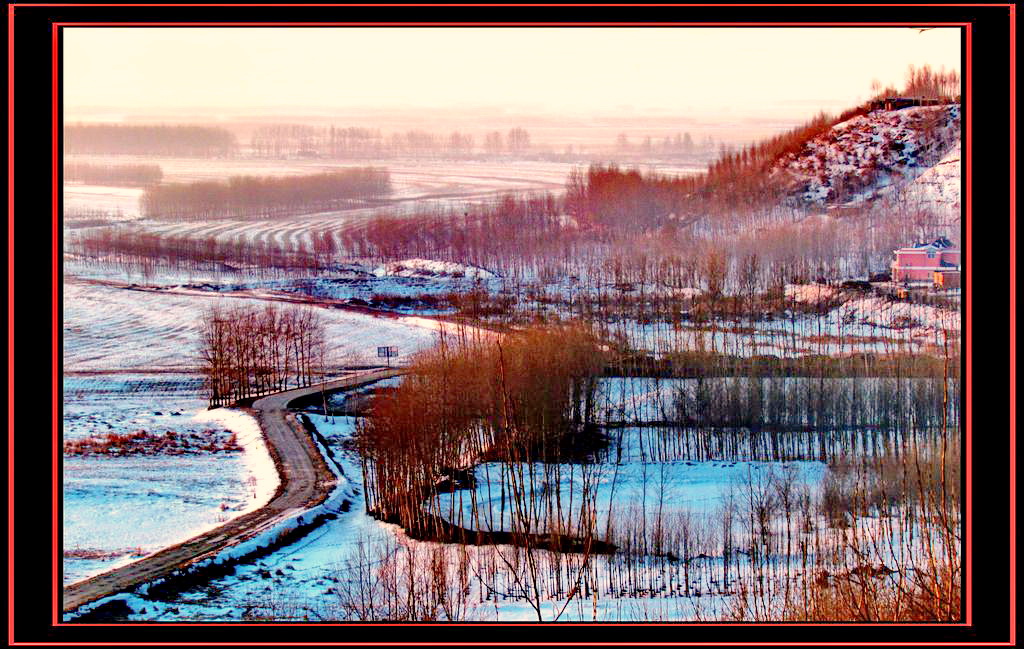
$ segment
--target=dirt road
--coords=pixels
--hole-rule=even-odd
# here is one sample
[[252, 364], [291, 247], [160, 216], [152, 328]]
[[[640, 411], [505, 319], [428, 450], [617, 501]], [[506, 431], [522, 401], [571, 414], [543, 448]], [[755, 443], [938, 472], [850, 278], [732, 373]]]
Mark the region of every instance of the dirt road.
[[214, 556], [225, 548], [249, 539], [293, 514], [323, 502], [334, 486], [334, 477], [309, 435], [287, 409], [288, 404], [298, 398], [319, 392], [349, 388], [401, 374], [403, 370], [379, 370], [338, 379], [324, 384], [277, 393], [259, 399], [252, 405], [280, 475], [280, 486], [271, 501], [261, 509], [245, 514], [217, 528], [122, 567], [64, 587], [62, 610], [69, 613], [83, 605], [114, 594], [130, 590], [201, 560]]

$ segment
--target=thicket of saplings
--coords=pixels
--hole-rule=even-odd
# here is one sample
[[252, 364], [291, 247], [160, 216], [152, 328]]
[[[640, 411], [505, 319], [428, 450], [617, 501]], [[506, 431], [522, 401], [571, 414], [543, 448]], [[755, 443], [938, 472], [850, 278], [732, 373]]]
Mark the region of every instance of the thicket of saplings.
[[[220, 241], [213, 237], [200, 239], [185, 235], [159, 234], [132, 227], [109, 228], [96, 226], [109, 225], [111, 216], [99, 211], [96, 218], [89, 218], [88, 214], [80, 215], [84, 224], [79, 228], [89, 228], [87, 232], [67, 234], [64, 239], [64, 251], [82, 256], [86, 264], [93, 260], [117, 266], [130, 275], [151, 273], [159, 267], [192, 272], [244, 274], [255, 277], [280, 277], [293, 273], [318, 274], [328, 268], [333, 257], [330, 251], [334, 240], [317, 238], [312, 247], [292, 248], [278, 245], [261, 238]], [[73, 221], [64, 227], [72, 229], [79, 221]]]
[[65, 125], [63, 132], [64, 152], [70, 154], [120, 154], [198, 157], [226, 157], [237, 153], [238, 144], [234, 135], [225, 128], [188, 125], [141, 125], [76, 123]]
[[[646, 421], [613, 419], [606, 435], [613, 443], [596, 454], [598, 459], [615, 460], [634, 445], [636, 453], [648, 460], [662, 462], [685, 460], [701, 461], [746, 459], [760, 461], [818, 460], [827, 463], [850, 453], [867, 456], [892, 455], [899, 458], [906, 441], [934, 440], [951, 432], [959, 433], [960, 396], [956, 380], [940, 376], [887, 378], [846, 378], [826, 377], [770, 378], [670, 379], [668, 389], [674, 398]], [[644, 395], [630, 395], [640, 400]]]
[[146, 217], [185, 220], [201, 220], [219, 218], [264, 218], [280, 214], [331, 209], [345, 205], [352, 201], [387, 197], [391, 192], [390, 177], [386, 169], [371, 167], [342, 169], [313, 175], [277, 177], [234, 176], [224, 181], [205, 181], [148, 186], [141, 199], [141, 210]]
[[[630, 441], [650, 449], [640, 460], [655, 463], [643, 487], [645, 504], [598, 500], [598, 485], [615, 484], [618, 470], [615, 448], [624, 438], [603, 434], [607, 404], [597, 374], [607, 358], [592, 336], [581, 328], [531, 330], [498, 343], [452, 340], [417, 359], [400, 387], [379, 397], [357, 431], [369, 514], [404, 527], [410, 538], [457, 542], [473, 550], [383, 549], [365, 565], [352, 565], [366, 577], [337, 590], [342, 618], [357, 619], [456, 619], [475, 610], [443, 602], [454, 591], [470, 594], [482, 608], [505, 600], [528, 601], [540, 619], [550, 614], [546, 599], [568, 600], [583, 611], [604, 598], [677, 599], [675, 604], [637, 605], [629, 614], [640, 619], [702, 615], [695, 598], [713, 596], [703, 615], [758, 620], [956, 620], [960, 614], [959, 392], [947, 361], [933, 367], [931, 378], [706, 381], [706, 389], [681, 391], [674, 411], [700, 411], [702, 420], [661, 422]], [[779, 463], [747, 474], [713, 513], [688, 512], [665, 499], [674, 460], [685, 458], [734, 460], [765, 459]], [[800, 483], [792, 460], [822, 460], [830, 466], [822, 485]], [[500, 475], [478, 507], [475, 466], [483, 462]], [[764, 413], [759, 424], [747, 414], [758, 407]], [[772, 416], [779, 425], [763, 435]], [[557, 486], [571, 479], [569, 495]], [[407, 607], [411, 596], [421, 598], [417, 607]]]
[[286, 389], [311, 385], [322, 377], [325, 346], [325, 328], [320, 314], [311, 307], [282, 307], [269, 303], [264, 306], [217, 306], [210, 309], [200, 324], [200, 355], [211, 407], [225, 405], [240, 400]]
[[[505, 197], [496, 204], [479, 205], [459, 211], [440, 210], [401, 217], [375, 219], [362, 229], [317, 229], [293, 244], [195, 239], [188, 241], [180, 235], [157, 235], [136, 250], [132, 244], [133, 232], [92, 231], [72, 245], [88, 246], [90, 254], [159, 255], [163, 264], [183, 268], [226, 261], [247, 267], [246, 254], [272, 255], [277, 261], [264, 272], [277, 273], [284, 264], [299, 263], [295, 268], [315, 272], [327, 271], [340, 259], [370, 259], [383, 262], [416, 257], [469, 263], [499, 272], [513, 291], [524, 295], [530, 287], [543, 299], [537, 283], [576, 279], [579, 288], [593, 290], [600, 299], [652, 299], [677, 289], [697, 288], [713, 295], [739, 289], [780, 290], [783, 283], [855, 275], [886, 268], [894, 248], [921, 237], [927, 230], [915, 226], [911, 219], [878, 213], [865, 220], [778, 224], [757, 233], [727, 232], [709, 235], [687, 229], [632, 235], [611, 230], [583, 229], [566, 219], [561, 200], [550, 196]], [[862, 227], [869, 221], [879, 227]]]
[[[63, 229], [68, 230], [91, 228], [98, 228], [115, 224], [116, 222], [124, 219], [124, 214], [120, 209], [112, 210], [97, 208], [64, 208], [63, 213]], [[72, 243], [65, 239], [65, 250], [70, 251], [68, 247]], [[108, 252], [97, 250], [96, 255], [104, 255]], [[97, 230], [102, 232], [111, 230]]]
[[63, 168], [63, 178], [65, 182], [77, 182], [96, 185], [131, 186], [142, 186], [159, 183], [163, 176], [161, 166], [153, 164], [126, 164], [108, 165], [79, 162], [65, 162]]
[[[493, 543], [443, 519], [439, 512], [425, 506], [443, 478], [448, 490], [469, 479], [467, 472], [485, 456], [517, 468], [536, 459], [558, 468], [558, 460], [590, 445], [595, 434], [595, 395], [600, 359], [598, 341], [581, 327], [535, 328], [491, 345], [473, 339], [444, 340], [434, 350], [419, 354], [398, 390], [381, 395], [372, 405], [372, 415], [361, 421], [356, 439], [362, 462], [367, 512], [376, 518], [399, 524], [417, 538]], [[591, 537], [579, 534], [580, 529], [541, 530], [529, 516], [521, 516], [503, 541], [517, 545], [589, 548]], [[509, 498], [527, 511], [534, 506], [525, 498], [536, 482], [521, 474], [511, 477]]]

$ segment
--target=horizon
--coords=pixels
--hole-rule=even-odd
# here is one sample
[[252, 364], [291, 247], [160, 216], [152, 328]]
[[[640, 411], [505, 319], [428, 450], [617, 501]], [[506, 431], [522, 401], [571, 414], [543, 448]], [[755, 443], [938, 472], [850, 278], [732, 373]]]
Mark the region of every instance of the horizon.
[[818, 113], [842, 111], [870, 97], [872, 81], [900, 87], [909, 65], [960, 70], [960, 30], [956, 28], [795, 28], [667, 27], [621, 28], [278, 28], [66, 28], [64, 32], [64, 110], [69, 120], [101, 112], [133, 120], [148, 115], [202, 119], [264, 118], [289, 112], [298, 117], [321, 117], [379, 111], [401, 116], [457, 110], [513, 119], [518, 115], [569, 120], [672, 118], [702, 121], [801, 121]]

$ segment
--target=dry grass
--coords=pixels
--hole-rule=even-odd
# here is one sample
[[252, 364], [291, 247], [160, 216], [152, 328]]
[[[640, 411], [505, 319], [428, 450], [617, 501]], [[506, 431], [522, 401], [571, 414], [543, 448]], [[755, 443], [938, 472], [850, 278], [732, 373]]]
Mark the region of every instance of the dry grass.
[[65, 441], [63, 445], [64, 456], [79, 456], [102, 455], [117, 456], [140, 455], [173, 455], [230, 452], [237, 452], [243, 450], [238, 441], [235, 433], [207, 429], [199, 433], [178, 433], [171, 431], [160, 433], [152, 433], [141, 429], [128, 433], [109, 433]]

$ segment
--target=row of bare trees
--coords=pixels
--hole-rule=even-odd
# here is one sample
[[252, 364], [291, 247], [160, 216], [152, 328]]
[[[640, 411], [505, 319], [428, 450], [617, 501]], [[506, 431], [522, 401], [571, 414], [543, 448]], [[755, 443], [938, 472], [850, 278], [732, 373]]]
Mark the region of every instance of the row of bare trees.
[[[284, 248], [262, 239], [240, 239], [220, 241], [214, 238], [200, 239], [184, 235], [160, 234], [124, 228], [103, 228], [89, 227], [78, 233], [65, 235], [64, 248], [66, 252], [81, 255], [86, 259], [100, 259], [104, 263], [117, 265], [130, 274], [152, 275], [159, 268], [201, 272], [238, 272], [242, 269], [254, 276], [274, 276], [290, 271], [319, 272], [327, 262], [323, 255], [317, 253], [318, 247]], [[91, 218], [86, 224], [108, 225], [109, 221]]]
[[268, 177], [236, 176], [223, 181], [206, 181], [160, 185], [147, 188], [140, 201], [143, 214], [148, 217], [184, 220], [199, 220], [215, 218], [238, 218], [267, 217], [279, 214], [328, 209], [340, 206], [354, 200], [383, 198], [391, 193], [390, 177], [386, 169], [372, 167], [350, 168], [313, 175], [289, 177]]
[[481, 152], [491, 155], [509, 154], [516, 155], [526, 153], [530, 147], [530, 133], [519, 126], [504, 133], [497, 131], [489, 132], [478, 146], [472, 134], [454, 131], [447, 135], [420, 130], [413, 130], [383, 134], [380, 129], [353, 127], [319, 127], [302, 124], [274, 124], [258, 127], [251, 136], [251, 146], [255, 156], [277, 158], [290, 157], [331, 158], [388, 158], [396, 156], [445, 155], [455, 157], [467, 157]]
[[241, 399], [286, 389], [291, 386], [299, 387], [313, 384], [322, 375], [326, 342], [324, 324], [317, 311], [309, 307], [280, 307], [270, 304], [263, 306], [217, 306], [210, 309], [200, 324], [200, 354], [211, 406], [219, 406]]
[[238, 144], [233, 133], [221, 127], [182, 125], [142, 125], [77, 123], [64, 125], [64, 153], [155, 155], [198, 157], [225, 157], [237, 153]]
[[159, 183], [164, 175], [159, 165], [145, 164], [103, 165], [80, 162], [65, 162], [63, 168], [63, 181], [80, 182], [86, 184], [124, 186], [142, 186]]
[[[553, 462], [585, 442], [595, 424], [594, 393], [599, 366], [596, 340], [579, 326], [549, 329], [536, 328], [502, 340], [444, 339], [438, 348], [417, 357], [400, 389], [376, 399], [372, 416], [362, 422], [358, 437], [363, 466], [367, 511], [378, 518], [398, 523], [418, 536], [451, 539], [453, 532], [442, 527], [439, 510], [424, 509], [423, 503], [445, 483], [443, 490], [453, 494], [460, 475], [485, 457], [517, 467], [528, 461]], [[539, 543], [536, 520], [520, 517], [522, 526], [512, 531], [514, 544], [527, 545]], [[527, 508], [526, 494], [533, 489], [533, 481], [522, 475], [514, 476], [509, 498]]]
[[911, 64], [906, 73], [903, 94], [910, 97], [932, 99], [944, 102], [958, 102], [961, 95], [961, 81], [959, 73], [954, 69], [946, 70], [943, 66], [936, 70], [927, 64], [917, 67]]

